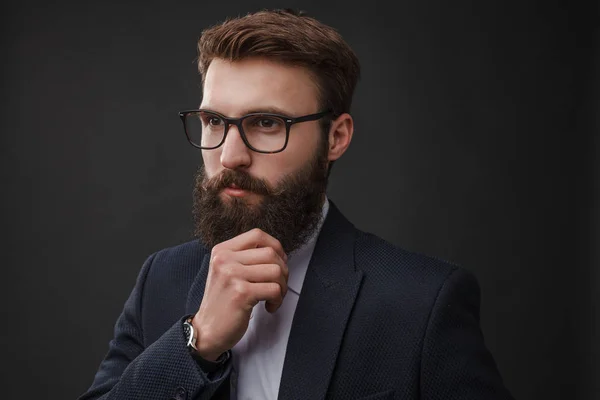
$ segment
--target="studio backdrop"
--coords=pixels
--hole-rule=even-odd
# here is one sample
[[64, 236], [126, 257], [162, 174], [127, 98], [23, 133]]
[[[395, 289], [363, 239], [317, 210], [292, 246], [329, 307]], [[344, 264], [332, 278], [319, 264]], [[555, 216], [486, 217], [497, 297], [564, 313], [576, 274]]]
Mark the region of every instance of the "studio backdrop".
[[276, 1], [112, 2], [14, 2], [2, 5], [2, 68], [1, 147], [3, 254], [2, 304], [3, 398], [73, 399], [86, 390], [108, 348], [114, 325], [144, 260], [154, 252], [192, 239], [192, 183], [202, 155], [187, 143], [177, 111], [198, 106], [201, 92], [196, 63], [196, 41], [204, 28], [230, 17], [267, 7], [298, 8], [337, 28], [357, 53], [363, 66], [352, 109], [356, 133], [349, 149], [332, 171], [328, 195], [357, 227], [376, 234], [401, 247], [451, 261], [475, 273], [482, 288], [481, 322], [486, 341], [509, 388], [518, 399], [592, 399], [600, 397], [598, 369], [599, 212], [599, 40], [597, 4], [569, 2], [560, 7], [535, 1], [440, 1], [370, 2]]

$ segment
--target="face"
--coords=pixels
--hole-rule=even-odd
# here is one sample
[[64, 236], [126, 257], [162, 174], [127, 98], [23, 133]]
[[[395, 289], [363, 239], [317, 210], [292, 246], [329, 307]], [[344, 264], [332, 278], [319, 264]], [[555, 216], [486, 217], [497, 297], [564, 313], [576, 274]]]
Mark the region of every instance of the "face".
[[[194, 215], [197, 234], [208, 248], [253, 228], [260, 228], [278, 239], [286, 251], [290, 252], [301, 246], [311, 235], [319, 221], [327, 183], [328, 162], [340, 156], [349, 143], [348, 124], [349, 115], [344, 115], [332, 122], [329, 135], [324, 135], [319, 121], [308, 121], [292, 125], [287, 146], [282, 152], [271, 154], [256, 153], [245, 145], [236, 126], [230, 125], [225, 141], [218, 149], [202, 151], [204, 164], [197, 176], [194, 194]], [[216, 59], [211, 62], [205, 77], [203, 102], [200, 107], [234, 118], [253, 112], [270, 112], [294, 117], [320, 112], [317, 96], [318, 92], [310, 73], [303, 68], [283, 65], [262, 59], [250, 59], [233, 62]]]
[[[236, 118], [255, 111], [273, 112], [293, 116], [300, 116], [319, 112], [317, 98], [317, 89], [309, 72], [303, 68], [283, 65], [262, 59], [253, 59], [231, 62], [216, 58], [210, 64], [205, 79], [203, 100], [200, 108], [216, 111], [224, 115]], [[287, 148], [280, 153], [268, 154], [257, 153], [247, 148], [235, 126], [230, 126], [226, 141], [220, 148], [213, 150], [204, 150], [202, 154], [207, 177], [211, 178], [227, 170], [242, 170], [253, 177], [262, 179], [274, 188], [287, 175], [295, 173], [313, 157], [322, 135], [318, 121], [308, 121], [291, 126]], [[252, 192], [240, 193], [229, 191], [229, 194], [223, 193], [221, 198], [226, 201], [233, 196], [240, 198], [253, 205], [261, 201], [261, 195]]]

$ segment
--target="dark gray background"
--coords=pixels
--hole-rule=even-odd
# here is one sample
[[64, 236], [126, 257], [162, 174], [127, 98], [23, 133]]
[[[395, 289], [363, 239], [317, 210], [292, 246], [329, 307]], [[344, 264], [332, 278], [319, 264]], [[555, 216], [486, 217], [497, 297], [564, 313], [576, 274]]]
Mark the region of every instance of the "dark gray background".
[[372, 2], [287, 2], [259, 1], [175, 2], [4, 3], [2, 14], [2, 69], [1, 148], [3, 253], [2, 397], [73, 399], [88, 387], [112, 337], [112, 327], [146, 257], [156, 251], [191, 239], [191, 179], [202, 158], [186, 141], [176, 111], [198, 105], [200, 79], [195, 71], [196, 41], [202, 29], [229, 16], [272, 6], [295, 6], [336, 27], [359, 54], [364, 72], [352, 106], [357, 128], [352, 145], [333, 170], [329, 195], [358, 227], [377, 234], [405, 248], [453, 261], [475, 272], [482, 286], [482, 328], [508, 387], [520, 399], [592, 399], [599, 394], [599, 250], [599, 77], [600, 57], [597, 3], [494, 2], [441, 1], [403, 2], [388, 7]]

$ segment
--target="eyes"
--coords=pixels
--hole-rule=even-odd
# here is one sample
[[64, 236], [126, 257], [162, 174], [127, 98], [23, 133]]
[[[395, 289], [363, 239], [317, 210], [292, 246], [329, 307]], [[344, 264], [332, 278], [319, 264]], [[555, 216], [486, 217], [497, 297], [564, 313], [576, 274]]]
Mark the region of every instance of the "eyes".
[[[242, 123], [245, 131], [260, 130], [265, 131], [269, 131], [285, 129], [285, 122], [284, 117], [258, 114], [259, 115], [250, 115], [243, 117], [243, 121]], [[221, 117], [217, 115], [204, 112], [199, 115], [202, 122], [205, 127], [216, 128], [222, 129], [225, 125], [225, 120]]]
[[266, 129], [276, 129], [285, 125], [282, 119], [273, 117], [258, 116], [254, 118], [248, 118], [248, 122], [244, 121], [244, 126], [254, 127]]
[[224, 122], [221, 118], [213, 116], [207, 116], [206, 119], [205, 123], [208, 125], [212, 126], [216, 126], [223, 125], [224, 123]]

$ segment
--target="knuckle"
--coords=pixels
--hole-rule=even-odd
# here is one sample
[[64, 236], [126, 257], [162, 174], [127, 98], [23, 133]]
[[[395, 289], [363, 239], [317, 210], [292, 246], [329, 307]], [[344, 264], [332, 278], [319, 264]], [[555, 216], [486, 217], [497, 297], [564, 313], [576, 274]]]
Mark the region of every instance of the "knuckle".
[[287, 277], [285, 273], [282, 269], [278, 264], [276, 264], [272, 266], [272, 271], [271, 271], [273, 279], [273, 280], [278, 281], [283, 277], [285, 279], [287, 279]]
[[268, 268], [268, 272], [269, 276], [271, 279], [275, 279], [279, 277], [281, 274], [281, 268], [276, 264], [269, 264]]
[[279, 284], [277, 283], [270, 283], [267, 289], [268, 294], [273, 298], [277, 298], [281, 296], [281, 288]]
[[252, 234], [256, 239], [260, 239], [264, 234], [264, 232], [259, 228], [253, 228], [251, 232], [252, 232]]
[[240, 301], [242, 301], [246, 299], [248, 295], [248, 288], [244, 283], [244, 282], [239, 281], [234, 287], [234, 299]]
[[212, 257], [211, 264], [216, 266], [221, 265], [225, 263], [225, 256], [222, 252], [218, 251], [213, 251]]
[[276, 251], [274, 248], [270, 247], [266, 247], [265, 249], [266, 249], [265, 251], [270, 259], [276, 259], [277, 255], [278, 256]]
[[234, 276], [234, 269], [232, 264], [226, 260], [226, 258], [221, 254], [214, 256], [211, 264], [210, 269], [213, 274], [217, 276], [226, 278]]
[[270, 264], [266, 264], [262, 266], [262, 272], [263, 278], [265, 282], [273, 282], [277, 280], [278, 276], [276, 265]]

